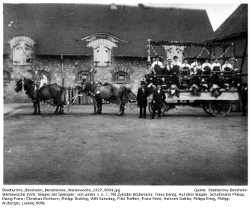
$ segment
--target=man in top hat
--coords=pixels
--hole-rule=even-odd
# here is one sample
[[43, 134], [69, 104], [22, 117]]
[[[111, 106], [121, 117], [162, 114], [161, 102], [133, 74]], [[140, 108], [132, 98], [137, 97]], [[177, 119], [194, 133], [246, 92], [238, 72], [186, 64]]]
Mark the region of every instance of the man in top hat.
[[179, 61], [178, 63], [178, 58], [179, 57], [175, 56], [174, 55], [172, 65], [172, 69], [173, 75], [175, 72], [178, 76], [179, 74], [179, 73], [182, 68], [182, 65]]
[[152, 105], [152, 114], [151, 119], [154, 119], [156, 110], [158, 111], [158, 118], [161, 119], [161, 111], [164, 100], [165, 102], [166, 97], [164, 92], [161, 88], [161, 87], [160, 83], [157, 83], [157, 88], [154, 92], [153, 94]]
[[164, 68], [164, 67], [161, 61], [160, 62], [160, 57], [158, 55], [155, 57], [155, 61], [152, 63], [151, 68], [151, 72], [152, 70], [154, 74], [157, 75], [162, 75], [162, 68]]
[[[146, 118], [146, 114], [147, 100], [148, 94], [149, 96], [148, 90], [146, 86], [146, 85], [145, 81], [141, 81], [141, 87], [138, 88], [137, 97], [138, 107], [139, 105], [140, 110], [140, 114], [139, 118]], [[143, 112], [143, 116], [142, 114]]]

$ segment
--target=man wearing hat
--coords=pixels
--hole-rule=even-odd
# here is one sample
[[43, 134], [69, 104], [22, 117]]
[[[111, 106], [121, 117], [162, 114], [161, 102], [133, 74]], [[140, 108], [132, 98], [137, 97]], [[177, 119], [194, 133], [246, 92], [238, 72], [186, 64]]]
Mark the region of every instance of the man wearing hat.
[[166, 97], [164, 92], [161, 88], [161, 87], [160, 83], [157, 83], [157, 88], [154, 92], [153, 94], [152, 105], [152, 114], [151, 119], [154, 119], [156, 110], [158, 111], [158, 118], [161, 119], [161, 111], [164, 100], [165, 102]]
[[[140, 107], [140, 114], [139, 118], [146, 118], [146, 112], [147, 102], [147, 98], [149, 94], [148, 95], [148, 90], [147, 90], [145, 81], [141, 81], [141, 87], [138, 88], [137, 97], [138, 106]], [[143, 115], [142, 117], [142, 113], [143, 111]]]
[[175, 56], [173, 57], [172, 68], [173, 75], [174, 73], [178, 75], [179, 75], [179, 73], [182, 68], [182, 65], [179, 61], [178, 63], [178, 58], [179, 57]]

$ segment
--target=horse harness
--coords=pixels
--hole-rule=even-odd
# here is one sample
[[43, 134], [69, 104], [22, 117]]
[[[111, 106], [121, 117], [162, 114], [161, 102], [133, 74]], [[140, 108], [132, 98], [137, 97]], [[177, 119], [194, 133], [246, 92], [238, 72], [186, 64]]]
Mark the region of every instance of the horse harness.
[[[100, 92], [98, 89], [96, 93], [94, 93], [94, 91], [96, 88], [97, 86], [98, 88], [98, 83], [94, 82], [90, 82], [92, 83], [91, 89], [90, 87], [90, 90], [88, 90], [87, 94], [93, 96], [94, 97], [98, 97]], [[113, 96], [113, 88], [112, 84], [108, 84], [111, 86], [111, 91], [112, 95], [110, 96]], [[101, 85], [100, 87], [104, 86], [105, 85]]]

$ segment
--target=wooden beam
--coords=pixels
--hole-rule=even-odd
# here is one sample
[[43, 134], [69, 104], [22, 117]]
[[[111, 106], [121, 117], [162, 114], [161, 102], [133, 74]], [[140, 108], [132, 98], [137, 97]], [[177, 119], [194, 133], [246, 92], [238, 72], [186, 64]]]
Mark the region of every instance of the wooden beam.
[[245, 59], [246, 55], [247, 46], [248, 42], [248, 40], [246, 37], [246, 43], [243, 56], [242, 63], [240, 71], [241, 74], [242, 72], [242, 71]]
[[63, 55], [61, 55], [61, 69], [62, 83], [63, 88], [64, 86], [64, 70], [63, 59]]

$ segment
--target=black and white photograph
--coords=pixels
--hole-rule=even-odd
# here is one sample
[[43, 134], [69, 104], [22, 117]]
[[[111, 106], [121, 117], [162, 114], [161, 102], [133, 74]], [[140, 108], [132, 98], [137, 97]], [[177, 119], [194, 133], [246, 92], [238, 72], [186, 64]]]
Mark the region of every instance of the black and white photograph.
[[248, 4], [239, 2], [176, 2], [158, 1], [99, 1], [3, 2], [2, 7], [3, 38], [2, 43], [3, 59], [2, 96], [2, 177], [1, 204], [5, 207], [46, 207], [52, 204], [59, 207], [70, 206], [93, 207], [92, 203], [108, 203], [112, 208], [123, 202], [123, 206], [141, 206], [148, 203], [154, 206], [172, 206], [179, 201], [179, 205], [211, 207], [218, 204], [223, 207], [233, 207], [249, 199], [248, 186]]

